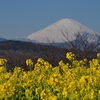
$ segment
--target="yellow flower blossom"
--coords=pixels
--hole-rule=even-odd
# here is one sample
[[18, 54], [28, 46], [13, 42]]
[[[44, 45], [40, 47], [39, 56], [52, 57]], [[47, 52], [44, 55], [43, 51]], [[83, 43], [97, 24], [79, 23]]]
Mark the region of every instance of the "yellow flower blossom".
[[71, 61], [75, 60], [75, 56], [76, 58], [75, 54], [71, 53], [73, 52], [69, 52], [66, 54], [66, 58], [67, 58]]
[[62, 95], [65, 97], [63, 98], [67, 98], [68, 95], [67, 88], [64, 87], [62, 93]]
[[26, 89], [25, 94], [27, 98], [29, 96], [32, 95], [32, 91], [28, 89]]
[[35, 91], [37, 95], [41, 93], [42, 90], [41, 87], [39, 87], [35, 89]]
[[33, 66], [33, 61], [31, 59], [27, 59], [26, 61], [26, 65], [29, 66]]
[[97, 58], [100, 58], [100, 53], [97, 53]]
[[4, 66], [7, 61], [6, 59], [0, 59], [0, 66]]

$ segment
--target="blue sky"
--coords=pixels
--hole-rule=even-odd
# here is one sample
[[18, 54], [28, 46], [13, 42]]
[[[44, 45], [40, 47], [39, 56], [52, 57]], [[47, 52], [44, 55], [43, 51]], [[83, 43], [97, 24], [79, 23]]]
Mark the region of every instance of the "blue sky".
[[8, 39], [16, 37], [22, 37], [32, 33], [41, 29], [63, 18], [70, 18], [78, 21], [89, 28], [100, 33], [100, 0], [0, 0], [0, 37], [8, 38]]

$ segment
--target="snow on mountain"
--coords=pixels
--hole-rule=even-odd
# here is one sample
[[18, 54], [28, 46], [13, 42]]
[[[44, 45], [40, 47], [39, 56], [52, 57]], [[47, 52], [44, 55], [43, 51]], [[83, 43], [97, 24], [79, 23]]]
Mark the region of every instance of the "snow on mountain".
[[35, 42], [44, 43], [62, 43], [67, 40], [66, 39], [65, 37], [69, 38], [67, 39], [71, 41], [72, 41], [76, 39], [76, 34], [79, 33], [82, 35], [87, 34], [89, 35], [87, 36], [93, 36], [95, 35], [94, 31], [86, 27], [80, 23], [74, 20], [70, 19], [62, 19], [45, 28], [39, 31], [33, 33], [27, 36], [26, 39], [32, 40], [32, 41], [34, 40]]

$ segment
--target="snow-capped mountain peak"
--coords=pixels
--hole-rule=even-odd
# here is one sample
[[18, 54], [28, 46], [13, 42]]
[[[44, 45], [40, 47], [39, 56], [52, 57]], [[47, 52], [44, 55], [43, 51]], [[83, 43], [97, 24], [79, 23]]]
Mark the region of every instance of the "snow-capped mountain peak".
[[33, 33], [27, 36], [26, 39], [33, 40], [40, 43], [49, 43], [47, 42], [55, 43], [53, 42], [58, 43], [64, 43], [62, 42], [66, 41], [66, 36], [68, 39], [68, 40], [72, 41], [76, 39], [76, 34], [79, 33], [82, 35], [85, 34], [85, 33], [90, 35], [91, 36], [95, 35], [94, 31], [86, 27], [77, 21], [76, 21], [72, 19], [69, 19], [65, 18], [63, 19], [62, 19], [56, 22], [51, 25], [50, 25], [47, 27], [39, 31]]

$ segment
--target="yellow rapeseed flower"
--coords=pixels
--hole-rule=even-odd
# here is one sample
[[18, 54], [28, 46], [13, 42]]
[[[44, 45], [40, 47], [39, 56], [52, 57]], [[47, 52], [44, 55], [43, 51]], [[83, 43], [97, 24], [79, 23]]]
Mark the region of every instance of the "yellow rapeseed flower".
[[27, 59], [26, 61], [26, 65], [29, 66], [33, 66], [33, 61], [31, 59]]
[[100, 58], [100, 53], [97, 53], [97, 58]]
[[67, 98], [68, 95], [67, 88], [64, 87], [62, 93], [62, 95], [65, 97], [63, 98]]
[[35, 91], [37, 95], [41, 93], [42, 90], [41, 87], [39, 87], [35, 89]]
[[28, 89], [26, 89], [25, 92], [26, 97], [30, 96], [31, 94], [32, 96], [32, 91]]
[[76, 58], [75, 54], [74, 54], [71, 52], [67, 52], [66, 57], [68, 59], [71, 61], [75, 60], [75, 56]]
[[2, 66], [6, 67], [7, 60], [5, 59], [0, 59], [0, 66]]

